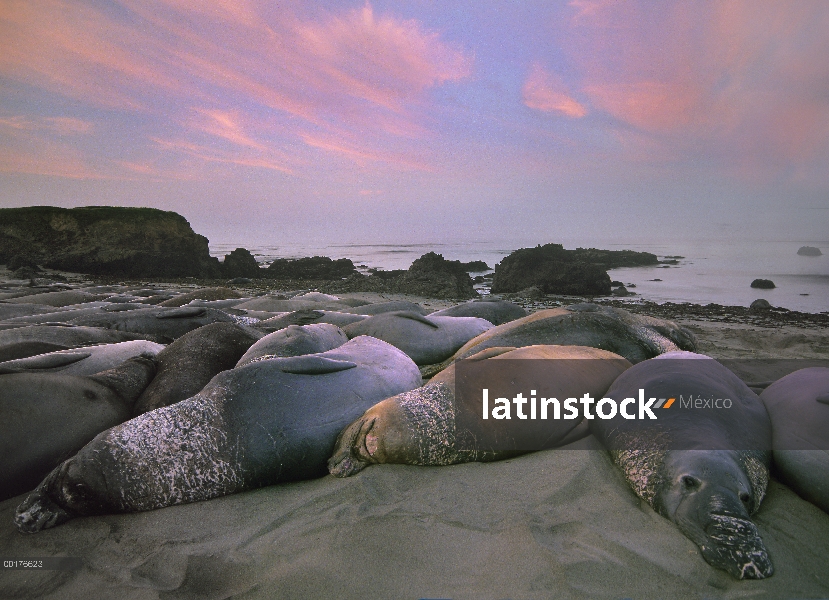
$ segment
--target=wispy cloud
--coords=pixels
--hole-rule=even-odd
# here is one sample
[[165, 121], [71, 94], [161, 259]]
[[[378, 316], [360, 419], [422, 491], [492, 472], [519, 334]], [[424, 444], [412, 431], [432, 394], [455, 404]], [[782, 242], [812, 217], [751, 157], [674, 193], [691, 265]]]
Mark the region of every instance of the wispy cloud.
[[523, 103], [530, 108], [546, 112], [556, 112], [572, 118], [580, 118], [587, 115], [587, 109], [570, 95], [569, 91], [559, 76], [549, 72], [540, 63], [534, 63], [523, 86]]
[[[584, 78], [581, 90], [594, 108], [618, 120], [616, 133], [640, 149], [651, 147], [654, 161], [662, 161], [667, 153], [681, 159], [706, 158], [721, 168], [733, 168], [741, 177], [758, 180], [826, 168], [829, 149], [829, 100], [824, 83], [829, 79], [829, 61], [817, 59], [829, 55], [829, 14], [821, 0], [806, 0], [796, 3], [737, 0], [656, 5], [638, 1], [621, 3], [580, 0], [571, 2], [572, 19], [563, 34], [568, 54]], [[642, 136], [651, 136], [649, 144], [642, 144]]]

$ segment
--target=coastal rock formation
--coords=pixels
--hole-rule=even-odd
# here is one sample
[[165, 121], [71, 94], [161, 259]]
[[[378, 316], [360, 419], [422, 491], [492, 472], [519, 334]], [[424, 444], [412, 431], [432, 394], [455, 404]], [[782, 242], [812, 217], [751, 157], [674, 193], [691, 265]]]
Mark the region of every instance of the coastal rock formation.
[[764, 289], [773, 289], [777, 286], [770, 280], [766, 279], [754, 279], [750, 285], [751, 288]]
[[122, 277], [215, 277], [220, 273], [218, 260], [209, 256], [208, 239], [195, 233], [185, 219], [177, 213], [148, 208], [107, 207], [97, 206], [68, 209], [44, 206], [20, 208], [0, 209], [0, 264], [10, 261], [30, 261], [49, 268], [99, 275], [116, 275]]
[[414, 261], [406, 273], [399, 278], [397, 284], [399, 293], [405, 293], [430, 297], [467, 299], [477, 297], [478, 293], [474, 290], [473, 283], [467, 272], [466, 268], [458, 261], [446, 260], [442, 255], [430, 252]]
[[231, 278], [262, 278], [264, 273], [251, 253], [246, 248], [237, 248], [225, 256], [222, 265], [223, 276]]
[[479, 297], [466, 268], [460, 261], [447, 260], [440, 254], [429, 252], [414, 261], [408, 270], [374, 271], [368, 276], [355, 273], [342, 283], [332, 287], [332, 291], [341, 292], [369, 292], [402, 293], [445, 299], [469, 299]]
[[802, 246], [797, 252], [798, 255], [805, 256], [821, 256], [822, 254], [821, 250], [816, 247], [806, 246]]
[[566, 251], [561, 244], [547, 244], [547, 245], [517, 250], [496, 265], [492, 286], [492, 293], [507, 293], [516, 292], [535, 286], [546, 294], [585, 295], [606, 295], [610, 293], [610, 278], [606, 272], [607, 266], [578, 259], [574, 251]]
[[772, 308], [770, 303], [764, 299], [757, 299], [751, 303], [749, 308], [752, 310], [768, 310]]
[[266, 270], [266, 277], [274, 279], [332, 280], [345, 278], [358, 273], [352, 261], [346, 258], [334, 260], [328, 257], [317, 256], [295, 259], [275, 259]]

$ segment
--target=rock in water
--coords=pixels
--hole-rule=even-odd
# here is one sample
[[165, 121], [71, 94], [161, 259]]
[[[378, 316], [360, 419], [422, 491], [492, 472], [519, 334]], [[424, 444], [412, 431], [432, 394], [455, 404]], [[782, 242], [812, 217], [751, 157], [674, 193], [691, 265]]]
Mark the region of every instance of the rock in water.
[[15, 521], [20, 531], [32, 533], [82, 515], [141, 511], [207, 499], [281, 482], [323, 476], [339, 432], [368, 408], [383, 399], [417, 387], [422, 382], [418, 368], [405, 354], [385, 342], [363, 335], [334, 350], [314, 355], [262, 360], [218, 374], [197, 396], [167, 407], [151, 411], [100, 434], [74, 456], [53, 470], [18, 508]]
[[777, 286], [770, 280], [766, 279], [756, 279], [751, 282], [750, 287], [758, 289], [773, 289]]
[[806, 246], [802, 246], [797, 252], [798, 255], [805, 256], [821, 256], [822, 254], [821, 250], [816, 247]]

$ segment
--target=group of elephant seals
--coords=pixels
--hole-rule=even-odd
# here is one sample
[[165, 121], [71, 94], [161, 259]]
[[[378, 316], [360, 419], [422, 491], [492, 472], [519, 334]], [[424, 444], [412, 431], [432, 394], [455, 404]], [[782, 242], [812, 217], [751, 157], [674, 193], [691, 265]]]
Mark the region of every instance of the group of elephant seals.
[[154, 410], [101, 433], [74, 456], [55, 468], [16, 510], [15, 522], [21, 532], [35, 532], [81, 515], [139, 511], [203, 500], [280, 482], [323, 476], [339, 432], [368, 408], [383, 399], [417, 387], [421, 381], [418, 367], [402, 352], [385, 342], [369, 337], [358, 337], [334, 350], [318, 354], [284, 358], [262, 359], [217, 375], [198, 395], [170, 406]]
[[494, 327], [478, 337], [472, 339], [457, 351], [452, 360], [466, 358], [486, 348], [500, 346], [520, 347], [541, 344], [575, 345], [588, 346], [612, 352], [621, 356], [634, 363], [674, 350], [696, 351], [696, 342], [691, 332], [670, 321], [632, 314], [626, 310], [583, 303], [561, 308], [542, 310], [523, 318]]
[[70, 324], [135, 333], [145, 338], [164, 343], [170, 343], [192, 330], [214, 322], [235, 322], [231, 316], [220, 310], [210, 308], [185, 306], [177, 308], [148, 308], [80, 317], [70, 321]]
[[620, 405], [628, 398], [636, 405], [637, 398], [665, 400], [652, 406], [656, 421], [634, 408], [628, 410], [640, 419], [623, 417], [621, 410], [610, 419], [597, 418], [589, 421], [590, 430], [608, 450], [635, 493], [660, 514], [676, 524], [681, 531], [698, 546], [706, 562], [740, 579], [761, 579], [772, 575], [773, 567], [760, 535], [750, 516], [758, 509], [766, 491], [769, 475], [771, 439], [771, 423], [761, 400], [733, 373], [712, 358], [687, 352], [674, 352], [632, 366], [615, 381], [605, 396]]
[[0, 375], [0, 453], [0, 501], [34, 488], [49, 471], [79, 450], [99, 433], [130, 418], [133, 403], [155, 374], [155, 364], [151, 357], [140, 356], [128, 360], [116, 367], [93, 376], [79, 376], [60, 373], [23, 373]]
[[796, 371], [778, 380], [764, 390], [760, 396], [768, 411], [771, 420], [773, 460], [776, 474], [802, 497], [829, 514], [829, 367], [812, 367]]
[[288, 357], [319, 353], [334, 349], [348, 342], [348, 336], [337, 325], [324, 324], [296, 325], [289, 326], [264, 336], [252, 345], [239, 360], [235, 366], [239, 368], [264, 356], [275, 357]]
[[361, 335], [367, 335], [381, 339], [402, 350], [419, 365], [427, 365], [439, 363], [449, 357], [469, 340], [492, 328], [492, 324], [484, 319], [469, 317], [424, 316], [412, 311], [395, 311], [381, 313], [343, 327], [349, 338]]
[[92, 345], [114, 343], [141, 339], [140, 335], [127, 332], [90, 327], [74, 326], [62, 324], [55, 325], [36, 325], [20, 327], [0, 331], [0, 361], [14, 360], [51, 352]]
[[[483, 420], [481, 396], [471, 394], [457, 395], [453, 366], [425, 386], [379, 402], [342, 431], [328, 465], [330, 474], [340, 477], [353, 475], [371, 464], [386, 463], [421, 465], [447, 465], [465, 462], [498, 460], [528, 452], [556, 447], [571, 441], [581, 419], [536, 419]], [[480, 362], [476, 367], [493, 369], [495, 360], [509, 370], [512, 387], [527, 394], [543, 380], [546, 385], [545, 395], [561, 400], [586, 394], [600, 398], [616, 378], [631, 365], [628, 361], [613, 353], [588, 347], [539, 345], [515, 349], [490, 349], [472, 359]], [[516, 360], [536, 360], [532, 369], [521, 371], [505, 361]], [[470, 388], [478, 382], [465, 382]], [[526, 417], [531, 409], [525, 407]]]
[[133, 416], [137, 416], [149, 411], [176, 403], [195, 395], [219, 372], [233, 368], [242, 356], [263, 334], [251, 328], [226, 322], [219, 322], [203, 326], [180, 337], [157, 355], [158, 373], [136, 401], [133, 411]]
[[261, 320], [256, 326], [259, 329], [270, 331], [275, 331], [293, 325], [306, 325], [318, 323], [327, 323], [342, 327], [367, 318], [365, 315], [360, 315], [335, 311], [328, 311], [312, 309], [303, 309]]

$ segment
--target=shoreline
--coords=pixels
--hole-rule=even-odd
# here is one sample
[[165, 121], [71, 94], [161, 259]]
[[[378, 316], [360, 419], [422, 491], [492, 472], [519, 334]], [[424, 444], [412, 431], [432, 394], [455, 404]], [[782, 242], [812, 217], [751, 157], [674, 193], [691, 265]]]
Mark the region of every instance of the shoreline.
[[[497, 294], [483, 297], [500, 298], [513, 302], [531, 312], [583, 302], [588, 302], [621, 308], [632, 312], [674, 321], [692, 331], [698, 339], [698, 351], [717, 359], [780, 359], [829, 360], [829, 313], [805, 313], [778, 308], [759, 310], [738, 306], [724, 306], [712, 303], [706, 305], [666, 302], [661, 304], [639, 297], [630, 299], [559, 296], [527, 297], [520, 294]], [[323, 280], [253, 279], [244, 283], [230, 283], [224, 279], [164, 278], [121, 279], [114, 277], [97, 277], [49, 269], [42, 272], [43, 277], [30, 280], [11, 280], [9, 272], [0, 266], [0, 285], [26, 287], [32, 284], [79, 287], [102, 285], [121, 285], [127, 287], [175, 288], [192, 290], [213, 287], [225, 287], [250, 297], [272, 294], [288, 297], [310, 291], [315, 291], [362, 299], [371, 302], [402, 300], [416, 302], [432, 312], [467, 301], [435, 298], [400, 293], [378, 292], [341, 292], [336, 289], [340, 282]]]

